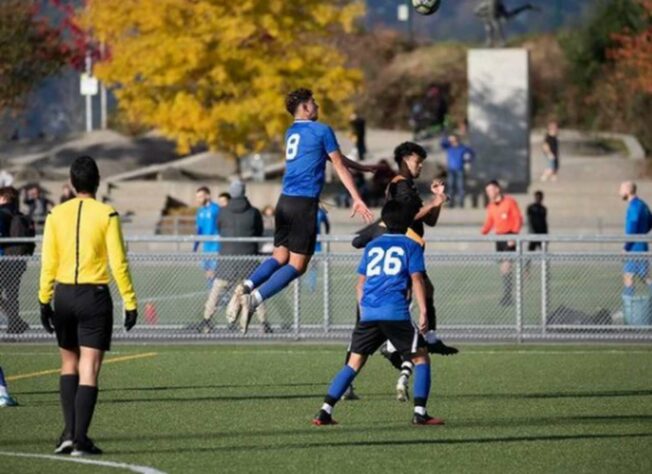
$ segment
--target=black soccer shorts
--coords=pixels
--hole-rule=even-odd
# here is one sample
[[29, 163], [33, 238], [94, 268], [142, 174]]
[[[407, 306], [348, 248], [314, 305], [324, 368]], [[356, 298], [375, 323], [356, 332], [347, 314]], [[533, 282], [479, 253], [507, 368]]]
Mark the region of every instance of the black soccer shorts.
[[113, 325], [113, 310], [112, 301], [108, 285], [104, 284], [81, 284], [75, 285], [57, 284], [54, 293], [54, 316], [53, 321], [59, 347], [69, 350], [74, 350], [81, 346], [107, 351], [110, 349]]
[[391, 342], [400, 354], [404, 356], [409, 356], [415, 354], [419, 348], [426, 347], [426, 342], [411, 320], [403, 321], [390, 321], [358, 322], [355, 327], [353, 333], [350, 348], [351, 352], [364, 355], [372, 355], [387, 339]]
[[306, 255], [314, 255], [317, 232], [317, 225], [318, 199], [314, 198], [281, 195], [276, 206], [274, 245], [276, 247], [282, 246], [288, 248], [290, 252]]
[[515, 244], [511, 245], [508, 241], [497, 241], [496, 244], [496, 251], [499, 252], [513, 252], [517, 249]]

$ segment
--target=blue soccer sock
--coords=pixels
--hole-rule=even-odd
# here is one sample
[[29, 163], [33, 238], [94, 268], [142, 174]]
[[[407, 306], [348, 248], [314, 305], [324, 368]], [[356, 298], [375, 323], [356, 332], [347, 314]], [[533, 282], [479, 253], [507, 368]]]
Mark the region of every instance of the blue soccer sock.
[[266, 300], [279, 292], [287, 286], [292, 281], [297, 278], [300, 274], [294, 267], [288, 264], [283, 266], [273, 273], [263, 285], [258, 288], [258, 292], [262, 300]]
[[625, 296], [634, 296], [635, 292], [635, 288], [632, 284], [632, 286], [625, 286], [622, 293]]
[[414, 412], [422, 415], [426, 415], [426, 408], [431, 386], [431, 376], [430, 363], [425, 364], [419, 364], [414, 367], [414, 386], [413, 390], [414, 398]]
[[282, 265], [274, 258], [268, 258], [257, 267], [245, 281], [245, 285], [249, 288], [250, 291], [258, 287], [270, 278]]
[[334, 405], [339, 401], [353, 381], [357, 374], [357, 373], [353, 368], [348, 365], [344, 365], [340, 371], [336, 375], [331, 382], [326, 396], [324, 400], [324, 406], [321, 407], [330, 414]]

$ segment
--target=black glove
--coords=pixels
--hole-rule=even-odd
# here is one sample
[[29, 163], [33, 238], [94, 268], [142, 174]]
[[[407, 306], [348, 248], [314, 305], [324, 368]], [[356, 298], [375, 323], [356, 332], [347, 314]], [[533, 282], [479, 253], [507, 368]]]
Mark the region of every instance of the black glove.
[[126, 330], [126, 331], [130, 331], [134, 326], [136, 323], [137, 318], [138, 314], [137, 309], [132, 309], [134, 310], [125, 310], [125, 319], [124, 326]]
[[41, 303], [40, 306], [40, 312], [41, 322], [43, 327], [48, 333], [52, 334], [54, 331], [53, 325], [53, 321], [54, 311], [49, 303], [45, 304]]

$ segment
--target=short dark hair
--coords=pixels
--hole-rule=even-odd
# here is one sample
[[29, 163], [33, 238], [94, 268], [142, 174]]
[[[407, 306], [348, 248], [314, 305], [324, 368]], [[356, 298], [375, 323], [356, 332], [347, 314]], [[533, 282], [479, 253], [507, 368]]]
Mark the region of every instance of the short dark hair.
[[231, 194], [227, 192], [223, 192], [218, 195], [218, 198], [226, 198], [228, 200], [232, 199], [231, 198]]
[[8, 204], [13, 204], [13, 203], [17, 202], [19, 193], [18, 192], [13, 186], [6, 186], [0, 188], [0, 197], [1, 197], [7, 200]]
[[92, 157], [85, 155], [75, 159], [70, 168], [70, 180], [77, 193], [86, 193], [95, 194], [99, 186], [100, 180], [99, 170], [95, 161]]
[[412, 142], [403, 142], [395, 148], [394, 153], [394, 159], [399, 168], [404, 158], [409, 156], [415, 154], [423, 159], [427, 158], [427, 153], [425, 149], [421, 146], [416, 143]]
[[196, 193], [203, 192], [204, 192], [210, 195], [210, 190], [209, 188], [205, 186], [200, 186], [202, 187], [197, 188]]
[[416, 213], [416, 208], [412, 206], [406, 206], [395, 200], [390, 200], [386, 202], [381, 211], [381, 219], [385, 224], [389, 233], [394, 233], [401, 234], [405, 233], [414, 220]]
[[540, 190], [538, 190], [534, 192], [534, 195], [535, 199], [542, 201], [544, 197], [544, 193]]
[[492, 185], [498, 187], [499, 189], [503, 189], [502, 188], [500, 184], [497, 180], [493, 179], [495, 180], [491, 180], [486, 183], [485, 186], [486, 187], [490, 185]]
[[301, 104], [309, 101], [313, 96], [313, 92], [309, 89], [304, 88], [300, 88], [291, 92], [286, 96], [285, 103], [286, 109], [290, 115], [294, 116], [298, 108]]

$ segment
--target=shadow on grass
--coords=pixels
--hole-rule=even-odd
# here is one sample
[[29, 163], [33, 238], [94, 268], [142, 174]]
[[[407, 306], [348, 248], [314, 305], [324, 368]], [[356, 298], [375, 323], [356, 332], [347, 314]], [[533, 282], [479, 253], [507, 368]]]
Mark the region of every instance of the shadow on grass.
[[[119, 387], [101, 388], [101, 393], [112, 392], [135, 391], [166, 391], [183, 390], [216, 389], [245, 388], [249, 388], [264, 387], [268, 388], [299, 387], [310, 387], [312, 386], [327, 387], [327, 382], [306, 382], [304, 383], [288, 383], [266, 384], [222, 384], [200, 385], [172, 386], [158, 386], [136, 387]], [[44, 390], [40, 391], [11, 391], [17, 395], [31, 395], [58, 394], [59, 390]]]
[[[408, 421], [409, 417], [403, 420], [392, 419], [379, 419], [359, 425], [340, 425], [336, 427], [317, 428], [309, 425], [310, 416], [304, 417], [306, 427], [298, 429], [276, 429], [249, 431], [215, 431], [191, 433], [161, 432], [102, 436], [99, 440], [103, 442], [130, 442], [136, 440], [158, 441], [201, 440], [277, 436], [302, 436], [338, 434], [368, 434], [371, 430], [375, 433], [387, 432], [400, 433], [415, 429]], [[433, 433], [443, 433], [460, 428], [518, 428], [575, 426], [600, 423], [652, 422], [652, 415], [588, 415], [582, 416], [524, 417], [520, 418], [468, 419], [449, 419], [444, 427], [431, 429], [423, 428]], [[32, 445], [52, 441], [51, 437], [38, 438], [32, 437], [26, 439], [14, 439], [3, 441], [2, 445]], [[451, 444], [462, 442], [478, 442], [462, 438], [450, 440]], [[600, 434], [596, 437], [616, 437], [621, 435]], [[389, 441], [374, 441], [371, 443], [386, 444], [393, 444]], [[394, 444], [408, 444], [412, 442], [398, 440]], [[638, 435], [626, 435], [629, 436], [652, 436], [652, 432]], [[433, 443], [439, 442], [443, 444], [445, 440], [432, 440]], [[595, 435], [576, 435], [590, 437]], [[495, 438], [486, 438], [488, 442]], [[504, 439], [517, 440], [510, 437]], [[531, 439], [526, 437], [523, 441]], [[559, 435], [563, 440], [564, 435]]]
[[589, 398], [612, 397], [625, 397], [648, 396], [652, 396], [652, 389], [640, 389], [638, 390], [614, 390], [599, 392], [601, 391], [575, 392], [523, 393], [512, 393], [494, 394], [490, 393], [484, 394], [458, 394], [442, 395], [441, 398], [450, 399], [465, 399], [463, 400], [475, 399], [479, 400], [486, 399], [546, 399], [569, 398]]
[[[412, 439], [392, 440], [331, 441], [326, 441], [299, 443], [264, 445], [207, 447], [184, 447], [182, 451], [192, 453], [224, 451], [229, 452], [239, 451], [244, 452], [269, 451], [276, 451], [281, 447], [285, 450], [321, 449], [359, 447], [385, 447], [428, 445], [432, 446], [441, 445], [494, 444], [572, 441], [601, 440], [610, 439], [615, 440], [633, 438], [652, 438], [652, 433], [648, 432], [641, 433], [605, 434], [551, 435], [493, 437], [481, 437], [446, 439], [425, 439], [421, 437]], [[111, 451], [111, 454], [154, 454], [179, 453], [181, 448], [171, 448], [167, 449], [139, 450], [125, 450]], [[323, 428], [317, 428], [324, 431], [330, 428]]]

